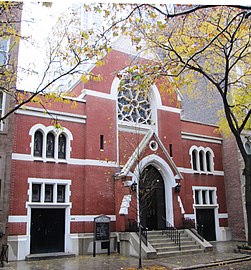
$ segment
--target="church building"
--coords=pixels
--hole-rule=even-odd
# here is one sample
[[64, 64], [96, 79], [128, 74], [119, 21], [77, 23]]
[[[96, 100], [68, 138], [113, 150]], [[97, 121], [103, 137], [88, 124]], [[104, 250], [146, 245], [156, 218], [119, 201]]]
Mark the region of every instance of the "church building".
[[[129, 66], [134, 56], [127, 52], [115, 48], [106, 55], [104, 65], [93, 68], [92, 72], [103, 77], [100, 82], [90, 81], [86, 83], [78, 81], [69, 93], [70, 97], [63, 102], [47, 101], [47, 112], [34, 103], [28, 104], [25, 109], [20, 109], [15, 113], [10, 200], [10, 208], [8, 226], [9, 260], [23, 260], [31, 254], [57, 252], [72, 253], [77, 255], [93, 253], [93, 241], [94, 218], [104, 214], [110, 218], [111, 241], [111, 251], [117, 251], [121, 233], [130, 231], [133, 224], [139, 222], [150, 231], [164, 229], [166, 221], [178, 228], [182, 228], [186, 219], [204, 225], [204, 238], [209, 241], [225, 241], [231, 239], [231, 232], [228, 226], [228, 215], [226, 203], [222, 151], [223, 142], [220, 134], [216, 132], [217, 126], [182, 119], [182, 101], [178, 92], [172, 96], [166, 91], [160, 91], [160, 84], [156, 83], [145, 93], [134, 90], [134, 78], [128, 78], [118, 75]], [[97, 252], [106, 252], [100, 245]], [[57, 128], [54, 124], [55, 120], [62, 126]]]

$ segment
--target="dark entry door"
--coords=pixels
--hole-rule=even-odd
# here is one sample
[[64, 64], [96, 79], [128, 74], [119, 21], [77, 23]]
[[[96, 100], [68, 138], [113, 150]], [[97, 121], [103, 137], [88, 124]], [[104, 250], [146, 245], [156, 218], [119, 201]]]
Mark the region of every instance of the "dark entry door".
[[64, 245], [65, 223], [65, 209], [32, 209], [31, 212], [31, 254], [43, 253], [58, 252], [64, 252]]
[[198, 209], [197, 208], [196, 213], [197, 224], [202, 225], [204, 226], [203, 233], [204, 238], [208, 241], [214, 241], [216, 240], [215, 227], [215, 220], [214, 209]]
[[165, 201], [164, 182], [162, 177], [158, 170], [153, 166], [150, 165], [143, 171], [142, 178], [140, 182], [140, 199], [141, 221], [142, 225], [150, 230], [159, 230], [164, 228], [165, 222], [163, 216], [165, 219]]

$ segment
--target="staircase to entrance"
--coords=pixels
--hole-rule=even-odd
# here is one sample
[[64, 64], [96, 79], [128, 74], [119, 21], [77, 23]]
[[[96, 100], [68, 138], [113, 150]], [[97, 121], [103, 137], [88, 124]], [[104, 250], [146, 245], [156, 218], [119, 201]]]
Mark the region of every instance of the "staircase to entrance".
[[150, 243], [152, 247], [156, 250], [156, 253], [157, 257], [165, 257], [178, 255], [182, 255], [196, 253], [201, 253], [205, 251], [204, 247], [200, 245], [201, 244], [196, 241], [196, 236], [194, 237], [185, 230], [178, 230], [178, 231], [180, 235], [180, 248], [178, 244], [177, 244], [170, 238], [161, 230], [162, 231], [148, 231], [147, 236], [148, 243]]

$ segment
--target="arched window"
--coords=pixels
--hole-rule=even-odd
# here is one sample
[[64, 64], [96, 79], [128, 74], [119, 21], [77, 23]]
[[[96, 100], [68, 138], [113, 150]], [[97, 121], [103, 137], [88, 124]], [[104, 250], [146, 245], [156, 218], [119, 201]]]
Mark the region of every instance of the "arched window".
[[205, 171], [204, 164], [204, 151], [201, 150], [199, 153], [199, 157], [200, 171]]
[[135, 123], [142, 124], [151, 125], [152, 117], [152, 113], [148, 89], [142, 89], [138, 86], [137, 73], [136, 71], [135, 75], [124, 76], [124, 77], [121, 81], [120, 87], [118, 93], [118, 119], [122, 121]]
[[64, 134], [60, 134], [59, 136], [58, 143], [58, 158], [61, 159], [65, 159], [66, 157], [66, 138]]
[[206, 162], [207, 170], [208, 172], [212, 172], [212, 155], [208, 150], [206, 153]]
[[54, 146], [55, 138], [53, 134], [53, 132], [52, 134], [51, 132], [47, 134], [46, 147], [46, 157], [54, 158]]
[[57, 162], [62, 159], [66, 161], [70, 160], [71, 145], [70, 141], [74, 139], [70, 131], [66, 127], [61, 133], [53, 131], [56, 129], [52, 126], [47, 127], [41, 124], [36, 124], [31, 128], [29, 133], [32, 139], [31, 153], [34, 157], [34, 159], [38, 158], [39, 161], [42, 158], [45, 163], [48, 160], [50, 163], [53, 159]]
[[43, 136], [42, 132], [38, 130], [38, 131], [35, 132], [34, 139], [34, 156], [38, 157], [42, 157], [43, 141]]
[[193, 170], [198, 171], [197, 162], [197, 157], [198, 153], [197, 150], [194, 149], [192, 152], [192, 162]]
[[213, 173], [214, 169], [214, 154], [212, 150], [208, 147], [196, 146], [192, 146], [190, 149], [189, 153], [191, 158], [191, 165], [193, 170], [200, 173]]

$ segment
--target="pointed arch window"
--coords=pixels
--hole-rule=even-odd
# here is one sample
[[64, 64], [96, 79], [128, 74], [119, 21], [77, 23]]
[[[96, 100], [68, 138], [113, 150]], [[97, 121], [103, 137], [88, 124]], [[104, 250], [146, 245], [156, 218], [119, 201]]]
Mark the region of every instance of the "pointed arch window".
[[213, 162], [214, 154], [211, 148], [205, 147], [207, 148], [202, 147], [192, 146], [190, 149], [189, 153], [191, 157], [191, 164], [192, 168], [195, 173], [204, 173], [208, 174], [209, 173], [213, 173], [214, 169], [214, 160]]
[[204, 164], [204, 151], [201, 150], [199, 153], [200, 170], [202, 171], [205, 171]]
[[37, 124], [32, 127], [29, 133], [31, 135], [32, 139], [31, 149], [31, 153], [35, 160], [39, 161], [43, 160], [45, 162], [47, 161], [52, 162], [52, 158], [56, 162], [66, 162], [70, 159], [71, 145], [70, 141], [73, 139], [71, 132], [66, 128], [61, 132], [58, 132], [53, 126], [47, 127], [41, 124]]
[[54, 148], [55, 138], [53, 134], [53, 132], [52, 134], [51, 132], [47, 134], [46, 147], [46, 157], [54, 158]]
[[58, 158], [61, 159], [65, 159], [66, 157], [66, 138], [64, 134], [60, 134], [59, 136], [58, 143]]
[[34, 139], [34, 156], [38, 157], [42, 157], [43, 141], [43, 136], [42, 132], [38, 130], [38, 131], [35, 132]]
[[211, 172], [212, 170], [212, 155], [208, 150], [206, 153], [206, 159], [207, 171]]
[[192, 162], [193, 170], [198, 171], [197, 162], [197, 157], [198, 153], [197, 150], [194, 149], [192, 152]]

